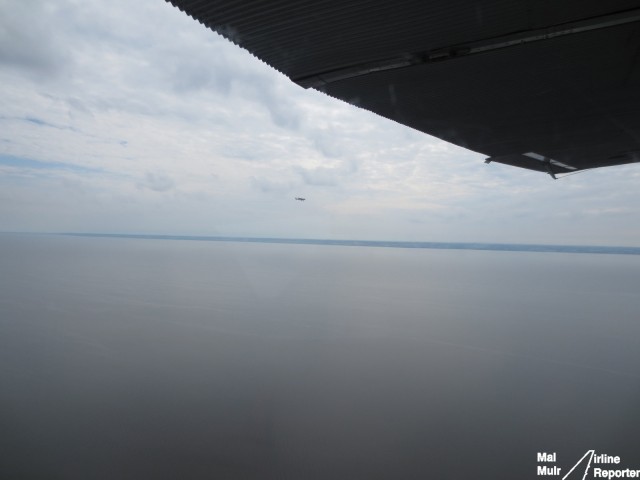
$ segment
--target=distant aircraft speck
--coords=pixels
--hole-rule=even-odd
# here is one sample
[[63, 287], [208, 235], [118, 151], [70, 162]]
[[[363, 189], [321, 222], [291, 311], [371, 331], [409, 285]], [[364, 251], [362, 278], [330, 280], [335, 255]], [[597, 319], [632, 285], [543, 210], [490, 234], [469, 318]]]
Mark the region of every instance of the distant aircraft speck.
[[300, 201], [304, 201], [307, 199], [300, 197], [295, 197], [295, 200]]

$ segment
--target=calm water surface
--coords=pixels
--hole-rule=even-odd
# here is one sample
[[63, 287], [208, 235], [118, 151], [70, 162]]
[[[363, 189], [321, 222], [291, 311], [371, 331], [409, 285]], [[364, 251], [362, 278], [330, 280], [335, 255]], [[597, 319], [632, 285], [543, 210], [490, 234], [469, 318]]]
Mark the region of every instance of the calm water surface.
[[621, 466], [640, 469], [640, 256], [622, 255], [438, 250], [137, 239], [0, 235], [0, 478], [95, 479], [361, 479], [499, 479], [536, 478], [537, 452], [555, 452], [563, 475], [589, 449], [621, 456]]

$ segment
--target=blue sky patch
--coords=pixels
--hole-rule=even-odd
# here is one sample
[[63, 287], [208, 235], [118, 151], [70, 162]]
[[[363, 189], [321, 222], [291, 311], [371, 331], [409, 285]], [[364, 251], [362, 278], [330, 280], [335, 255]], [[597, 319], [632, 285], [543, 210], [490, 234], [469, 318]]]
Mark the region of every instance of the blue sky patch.
[[0, 154], [0, 166], [9, 166], [19, 168], [45, 170], [63, 170], [85, 173], [101, 171], [100, 170], [69, 164], [54, 162], [47, 162], [26, 158]]
[[37, 125], [45, 126], [49, 126], [50, 125], [46, 122], [37, 118], [33, 117], [25, 117], [25, 120], [31, 123], [33, 123]]

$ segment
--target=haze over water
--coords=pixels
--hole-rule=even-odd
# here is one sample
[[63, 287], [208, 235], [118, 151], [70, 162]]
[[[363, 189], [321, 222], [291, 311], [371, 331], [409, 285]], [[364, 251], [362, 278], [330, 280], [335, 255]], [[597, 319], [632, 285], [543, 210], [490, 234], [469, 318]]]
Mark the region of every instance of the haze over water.
[[384, 248], [333, 245], [252, 243], [89, 237], [0, 235], [0, 438], [2, 478], [62, 478], [121, 479], [198, 478], [315, 479], [536, 478], [536, 452], [556, 452], [563, 475], [589, 449], [621, 456], [621, 466], [639, 469], [640, 389], [640, 255], [624, 255]]

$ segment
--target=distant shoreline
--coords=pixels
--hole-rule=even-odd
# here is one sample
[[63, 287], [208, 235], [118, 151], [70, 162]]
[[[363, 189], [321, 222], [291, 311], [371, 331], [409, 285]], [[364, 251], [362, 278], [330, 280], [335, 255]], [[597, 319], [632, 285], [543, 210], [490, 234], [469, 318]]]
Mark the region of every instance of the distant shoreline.
[[[99, 238], [115, 238], [161, 240], [211, 241], [220, 242], [287, 244], [310, 245], [353, 246], [418, 249], [467, 250], [494, 251], [527, 252], [577, 253], [600, 254], [635, 255], [640, 255], [640, 247], [589, 246], [569, 245], [515, 244], [486, 243], [478, 242], [425, 242], [391, 241], [351, 240], [312, 239], [278, 238], [243, 237], [235, 236], [199, 236], [177, 235], [122, 234], [68, 232], [61, 233], [21, 233], [25, 235], [44, 235], [67, 236]], [[5, 232], [5, 234], [21, 234], [18, 232]]]

